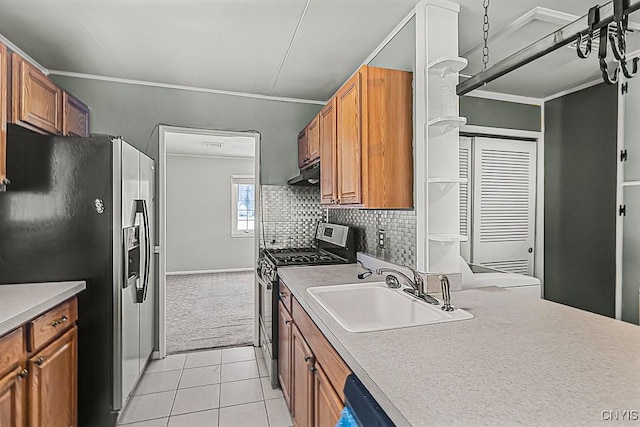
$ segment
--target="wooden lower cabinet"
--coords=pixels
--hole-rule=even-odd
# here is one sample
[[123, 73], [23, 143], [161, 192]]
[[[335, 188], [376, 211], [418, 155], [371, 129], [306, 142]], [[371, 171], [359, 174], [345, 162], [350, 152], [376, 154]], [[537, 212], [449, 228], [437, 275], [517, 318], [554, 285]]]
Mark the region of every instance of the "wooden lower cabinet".
[[76, 408], [77, 396], [77, 327], [73, 325], [71, 329], [44, 349], [29, 359], [28, 366], [29, 374], [29, 410], [28, 417], [30, 426], [55, 427], [77, 426], [77, 412]]
[[77, 331], [75, 310], [78, 300], [72, 298], [0, 338], [0, 427], [77, 427]]
[[319, 427], [331, 427], [335, 426], [340, 418], [340, 414], [344, 405], [342, 401], [334, 389], [321, 366], [316, 364], [313, 381], [314, 386], [313, 390], [314, 414], [315, 425]]
[[[351, 371], [304, 311], [283, 282], [280, 283], [280, 294], [288, 296], [290, 302], [289, 306], [279, 303], [279, 346], [278, 359], [279, 379], [285, 399], [290, 410], [294, 426], [300, 427], [305, 426], [313, 427], [335, 426], [344, 407], [343, 388], [347, 377]], [[291, 307], [292, 313], [286, 308]]]
[[294, 426], [313, 426], [313, 417], [314, 399], [313, 401], [315, 360], [314, 356], [296, 325], [294, 324], [292, 328], [291, 353], [291, 365], [292, 381], [291, 396], [292, 400], [291, 409]]
[[287, 406], [291, 409], [291, 397], [290, 393], [291, 387], [291, 337], [292, 331], [291, 316], [284, 306], [282, 302], [279, 302], [278, 345], [278, 374], [279, 380]]
[[23, 367], [17, 367], [0, 379], [0, 426], [5, 427], [24, 427], [24, 381]]

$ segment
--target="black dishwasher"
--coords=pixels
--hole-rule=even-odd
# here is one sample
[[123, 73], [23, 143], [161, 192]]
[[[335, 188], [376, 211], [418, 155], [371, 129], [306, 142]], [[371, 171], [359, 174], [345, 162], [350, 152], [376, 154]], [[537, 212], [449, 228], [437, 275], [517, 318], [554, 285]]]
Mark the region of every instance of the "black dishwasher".
[[381, 427], [394, 426], [394, 424], [364, 386], [353, 373], [347, 377], [344, 388], [346, 406], [353, 416], [358, 425], [364, 427]]

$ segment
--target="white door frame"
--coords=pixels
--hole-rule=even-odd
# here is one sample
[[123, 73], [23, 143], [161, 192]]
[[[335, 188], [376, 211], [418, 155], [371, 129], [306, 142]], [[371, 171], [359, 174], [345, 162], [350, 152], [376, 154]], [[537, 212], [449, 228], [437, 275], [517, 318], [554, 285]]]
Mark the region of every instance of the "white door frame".
[[[155, 358], [166, 358], [166, 352], [166, 167], [167, 163], [166, 140], [167, 134], [176, 133], [204, 135], [212, 135], [232, 137], [253, 137], [255, 141], [255, 177], [256, 181], [255, 194], [255, 201], [260, 200], [260, 134], [256, 132], [244, 132], [201, 129], [163, 125], [159, 125], [159, 213], [158, 217], [159, 231], [158, 239], [159, 249], [158, 288], [158, 351]], [[259, 346], [259, 333], [258, 302], [259, 294], [258, 283], [254, 279], [254, 345]], [[255, 220], [254, 229], [254, 260], [258, 260], [259, 250], [260, 221]], [[255, 218], [261, 218], [260, 203], [255, 203]]]
[[535, 246], [534, 267], [534, 276], [540, 280], [542, 284], [542, 298], [544, 295], [544, 105], [541, 105], [541, 112], [542, 130], [539, 132], [490, 127], [470, 125], [465, 125], [460, 128], [460, 132], [476, 136], [520, 138], [528, 139], [536, 141], [536, 202], [535, 235], [534, 242]]

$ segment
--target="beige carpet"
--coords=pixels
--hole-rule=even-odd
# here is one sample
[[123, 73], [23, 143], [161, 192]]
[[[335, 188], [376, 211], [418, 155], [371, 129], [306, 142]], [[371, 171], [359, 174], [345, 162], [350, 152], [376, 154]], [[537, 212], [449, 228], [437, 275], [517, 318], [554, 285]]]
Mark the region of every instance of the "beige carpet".
[[217, 347], [236, 346], [253, 343], [254, 331], [254, 271], [222, 273], [167, 276], [166, 289], [167, 353], [175, 353]]

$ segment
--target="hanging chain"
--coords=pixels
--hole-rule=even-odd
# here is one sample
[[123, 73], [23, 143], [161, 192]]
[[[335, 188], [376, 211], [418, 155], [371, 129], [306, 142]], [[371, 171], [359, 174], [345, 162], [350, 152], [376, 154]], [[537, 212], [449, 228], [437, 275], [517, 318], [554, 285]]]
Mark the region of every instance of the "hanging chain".
[[488, 8], [489, 10], [489, 0], [483, 0], [484, 14], [483, 31], [483, 35], [484, 41], [482, 63], [483, 61], [483, 70], [486, 70], [489, 60], [489, 49], [488, 45], [489, 31], [490, 26], [489, 23]]

